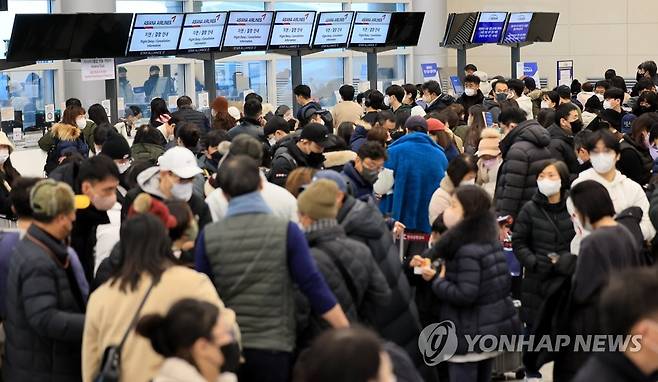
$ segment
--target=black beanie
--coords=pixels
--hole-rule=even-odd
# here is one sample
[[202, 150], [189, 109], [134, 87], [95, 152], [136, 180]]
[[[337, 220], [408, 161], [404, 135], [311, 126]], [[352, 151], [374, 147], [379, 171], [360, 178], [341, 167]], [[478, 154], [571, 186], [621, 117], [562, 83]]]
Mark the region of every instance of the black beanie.
[[128, 159], [131, 155], [130, 147], [128, 143], [122, 136], [118, 134], [110, 134], [107, 139], [103, 145], [101, 150], [103, 154], [108, 156], [114, 160]]

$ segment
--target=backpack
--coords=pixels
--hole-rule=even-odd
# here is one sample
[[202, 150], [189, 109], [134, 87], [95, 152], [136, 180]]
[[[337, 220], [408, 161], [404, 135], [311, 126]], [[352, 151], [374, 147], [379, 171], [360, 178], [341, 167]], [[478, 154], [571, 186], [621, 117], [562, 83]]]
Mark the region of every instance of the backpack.
[[87, 158], [89, 154], [89, 147], [82, 136], [73, 141], [67, 140], [61, 140], [58, 138], [54, 137], [54, 142], [47, 154], [46, 163], [43, 170], [48, 174], [60, 164], [59, 159], [67, 153], [78, 153], [85, 158]]
[[334, 120], [332, 115], [330, 111], [323, 109], [319, 103], [311, 102], [301, 108], [299, 114], [301, 117], [300, 123], [302, 126], [307, 124], [314, 114], [319, 114], [324, 123], [325, 127], [329, 130], [333, 130]]

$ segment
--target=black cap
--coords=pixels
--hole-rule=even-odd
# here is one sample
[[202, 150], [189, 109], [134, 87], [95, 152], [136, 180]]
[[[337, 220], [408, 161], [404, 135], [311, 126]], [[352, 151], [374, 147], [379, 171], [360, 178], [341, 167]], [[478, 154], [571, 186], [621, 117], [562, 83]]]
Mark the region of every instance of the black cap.
[[319, 145], [325, 148], [331, 144], [329, 137], [328, 131], [325, 126], [317, 123], [310, 123], [303, 128], [301, 134], [301, 139], [305, 139], [314, 142]]
[[103, 144], [101, 152], [105, 155], [109, 157], [114, 160], [119, 160], [126, 159], [130, 158], [131, 154], [130, 146], [126, 140], [122, 136], [117, 133], [113, 134], [110, 134], [107, 139]]
[[264, 128], [264, 134], [266, 137], [273, 134], [277, 131], [281, 130], [288, 134], [290, 131], [290, 127], [287, 121], [283, 118], [279, 116], [274, 116], [269, 119]]
[[160, 69], [157, 65], [153, 65], [149, 68], [149, 72], [156, 71], [160, 71]]

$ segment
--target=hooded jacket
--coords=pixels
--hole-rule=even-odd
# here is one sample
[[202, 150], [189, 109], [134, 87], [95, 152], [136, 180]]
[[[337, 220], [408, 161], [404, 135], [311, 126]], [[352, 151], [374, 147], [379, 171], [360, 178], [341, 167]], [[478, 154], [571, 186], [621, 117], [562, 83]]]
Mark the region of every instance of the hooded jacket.
[[[445, 233], [431, 251], [433, 259], [444, 257], [446, 270], [445, 278], [436, 277], [431, 283], [433, 292], [441, 303], [440, 320], [450, 320], [455, 324], [458, 343], [456, 354], [461, 355], [469, 353], [465, 335], [492, 335], [497, 337], [505, 335], [516, 335], [521, 333], [522, 327], [511, 298], [511, 278], [504, 253], [498, 239], [498, 230], [493, 213], [483, 212], [482, 214], [465, 219]], [[474, 349], [475, 353], [481, 353], [482, 349]]]
[[351, 150], [357, 153], [361, 146], [366, 142], [367, 138], [368, 130], [363, 126], [357, 124], [349, 142]]
[[289, 174], [295, 169], [299, 167], [304, 167], [321, 168], [325, 158], [323, 154], [315, 154], [305, 155], [296, 144], [300, 139], [294, 138], [278, 148], [274, 156], [271, 169], [267, 177], [268, 181], [280, 186], [284, 187]]
[[[160, 200], [166, 200], [166, 196], [160, 191], [160, 167], [151, 167], [141, 172], [137, 177], [138, 186], [130, 190], [126, 195], [124, 204], [122, 205], [121, 216], [123, 222], [126, 218], [130, 207], [139, 193], [144, 192]], [[193, 193], [191, 198], [187, 202], [193, 214], [197, 220], [199, 225], [199, 230], [212, 221], [210, 210], [204, 200], [199, 196]]]
[[445, 174], [448, 163], [446, 156], [442, 148], [436, 144], [430, 136], [425, 133], [413, 132], [402, 137], [389, 146], [388, 151], [389, 157], [384, 167], [393, 171], [394, 179], [393, 194], [384, 196], [381, 201], [380, 208], [384, 214], [390, 214], [395, 220], [403, 223], [409, 231], [417, 231], [427, 233], [431, 233], [431, 227], [429, 223], [428, 208], [433, 193], [438, 187]]
[[342, 174], [349, 180], [349, 184], [352, 192], [352, 196], [358, 199], [363, 201], [367, 201], [372, 200], [373, 196], [373, 185], [365, 181], [359, 172], [355, 169], [354, 165], [354, 161], [349, 161], [343, 168]]
[[653, 166], [653, 161], [648, 148], [644, 147], [644, 145], [638, 145], [627, 133], [623, 138], [620, 144], [620, 157], [616, 165], [618, 170], [627, 177], [641, 185], [646, 185], [649, 183]]
[[149, 143], [137, 143], [132, 145], [131, 150], [131, 155], [134, 161], [145, 160], [149, 161], [153, 163], [157, 163], [158, 158], [164, 154], [164, 147], [160, 145]]
[[[566, 194], [558, 204], [549, 204], [546, 196], [537, 192], [532, 199], [524, 205], [515, 222], [513, 231], [512, 240], [514, 254], [525, 269], [522, 287], [521, 319], [531, 327], [541, 306], [544, 301], [563, 279], [558, 270], [560, 266], [552, 264], [547, 255], [552, 252], [561, 255], [570, 254], [570, 244], [575, 234], [572, 222], [566, 206]], [[559, 261], [567, 258], [561, 256]]]
[[577, 176], [579, 168], [579, 163], [574, 148], [574, 140], [573, 135], [569, 135], [559, 126], [553, 124], [547, 128], [550, 135], [551, 141], [549, 147], [551, 153], [554, 159], [564, 162], [567, 166], [570, 172], [574, 177]]
[[500, 145], [503, 161], [498, 173], [495, 196], [496, 210], [499, 216], [509, 215], [516, 217], [523, 205], [532, 198], [537, 189], [536, 179], [538, 174], [544, 166], [552, 157], [549, 147], [551, 139], [547, 130], [534, 120], [522, 122], [502, 139]]

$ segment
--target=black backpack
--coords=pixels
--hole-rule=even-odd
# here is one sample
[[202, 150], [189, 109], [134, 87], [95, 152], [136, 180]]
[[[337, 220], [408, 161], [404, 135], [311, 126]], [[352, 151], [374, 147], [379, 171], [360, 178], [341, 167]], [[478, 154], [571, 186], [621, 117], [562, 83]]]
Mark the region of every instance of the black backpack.
[[89, 154], [89, 147], [82, 136], [73, 141], [67, 140], [61, 140], [58, 138], [54, 137], [54, 142], [47, 154], [46, 165], [45, 163], [44, 170], [47, 175], [59, 165], [59, 159], [67, 153], [73, 152], [77, 152], [85, 158], [87, 158]]

